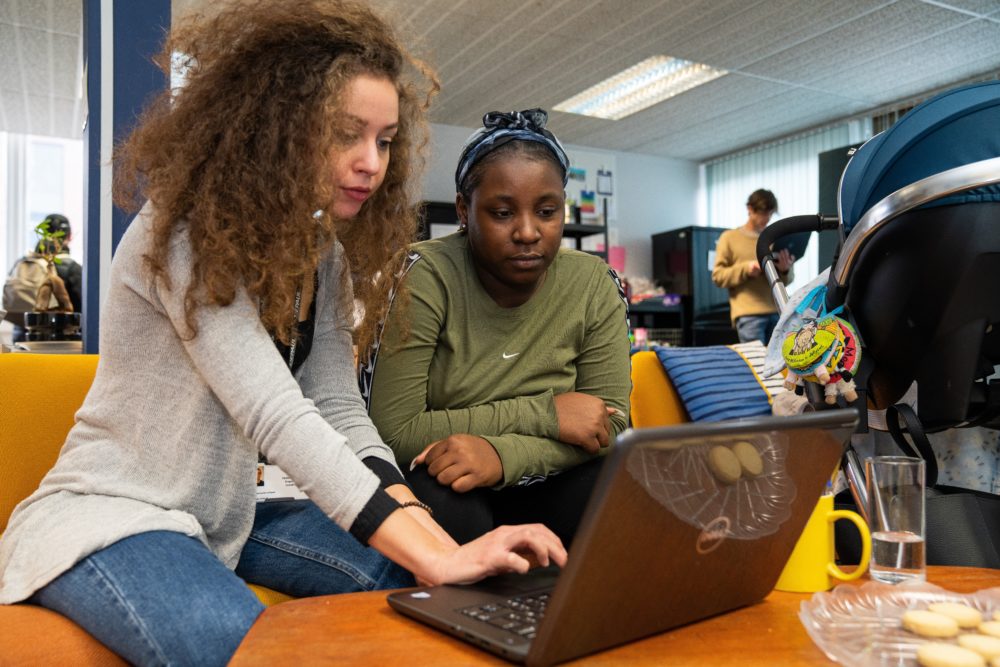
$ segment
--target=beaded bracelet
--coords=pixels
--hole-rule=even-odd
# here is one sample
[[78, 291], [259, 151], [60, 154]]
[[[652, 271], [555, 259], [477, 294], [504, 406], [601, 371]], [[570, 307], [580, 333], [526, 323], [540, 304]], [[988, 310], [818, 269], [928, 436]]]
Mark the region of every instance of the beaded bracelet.
[[432, 508], [428, 505], [424, 503], [417, 500], [413, 500], [411, 501], [407, 501], [400, 504], [400, 507], [404, 508], [409, 507], [417, 507], [424, 510], [433, 517], [433, 512]]

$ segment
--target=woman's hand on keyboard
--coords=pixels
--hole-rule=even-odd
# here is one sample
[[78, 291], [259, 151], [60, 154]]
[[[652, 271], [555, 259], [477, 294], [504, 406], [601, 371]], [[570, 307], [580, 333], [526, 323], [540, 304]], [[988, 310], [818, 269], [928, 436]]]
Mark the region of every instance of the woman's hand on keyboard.
[[501, 526], [445, 555], [438, 564], [441, 570], [432, 579], [439, 583], [470, 583], [489, 576], [511, 572], [524, 573], [535, 566], [565, 565], [567, 553], [558, 537], [542, 524], [525, 524], [509, 526]]
[[434, 585], [446, 583], [469, 583], [488, 576], [510, 572], [524, 573], [535, 566], [564, 565], [568, 555], [559, 538], [543, 524], [526, 524], [499, 527], [472, 541], [460, 546], [450, 546], [440, 539], [435, 531], [430, 531], [405, 510], [401, 509], [391, 513], [369, 538], [369, 545], [398, 564], [411, 571], [420, 582]]

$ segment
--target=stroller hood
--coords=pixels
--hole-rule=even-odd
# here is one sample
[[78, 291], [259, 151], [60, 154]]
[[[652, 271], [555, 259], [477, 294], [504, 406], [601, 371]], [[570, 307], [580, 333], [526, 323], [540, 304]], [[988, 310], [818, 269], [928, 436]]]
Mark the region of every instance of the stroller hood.
[[[888, 195], [911, 183], [954, 167], [1000, 156], [1000, 81], [992, 81], [945, 92], [915, 107], [890, 129], [876, 136], [859, 148], [847, 166], [842, 176], [839, 195], [840, 214], [845, 238], [869, 209]], [[1000, 201], [1000, 186], [990, 185], [936, 200], [926, 207], [976, 201]]]

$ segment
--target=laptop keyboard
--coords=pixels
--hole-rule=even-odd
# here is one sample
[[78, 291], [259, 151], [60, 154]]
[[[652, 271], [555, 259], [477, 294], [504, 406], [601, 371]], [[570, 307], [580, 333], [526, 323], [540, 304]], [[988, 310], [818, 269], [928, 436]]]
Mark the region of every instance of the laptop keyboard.
[[501, 601], [461, 609], [457, 610], [463, 614], [529, 640], [534, 638], [539, 624], [544, 614], [549, 597], [549, 592], [532, 595], [516, 597]]

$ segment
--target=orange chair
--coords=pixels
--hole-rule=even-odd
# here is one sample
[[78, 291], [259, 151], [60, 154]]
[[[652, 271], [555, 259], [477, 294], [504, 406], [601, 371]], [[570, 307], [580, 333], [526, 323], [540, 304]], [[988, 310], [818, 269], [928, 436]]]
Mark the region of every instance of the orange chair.
[[654, 351], [640, 351], [632, 355], [630, 410], [632, 426], [638, 428], [673, 425], [688, 422], [689, 417], [679, 397]]
[[[0, 386], [4, 388], [0, 414], [0, 533], [5, 529], [14, 507], [37, 488], [42, 478], [55, 462], [67, 434], [74, 422], [74, 416], [90, 388], [97, 368], [98, 355], [62, 354], [0, 354]], [[0, 664], [26, 664], [121, 665], [125, 663], [70, 620], [46, 609], [28, 604], [0, 605]], [[291, 599], [286, 595], [257, 585], [249, 585], [261, 601], [267, 606]]]

